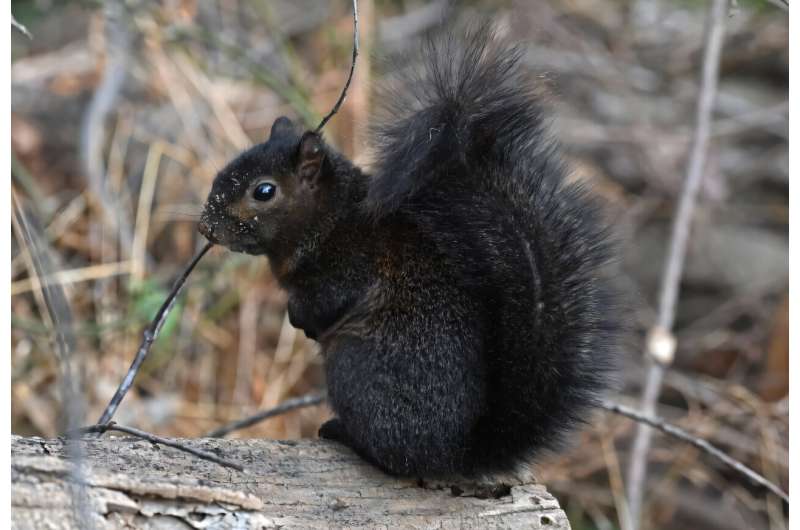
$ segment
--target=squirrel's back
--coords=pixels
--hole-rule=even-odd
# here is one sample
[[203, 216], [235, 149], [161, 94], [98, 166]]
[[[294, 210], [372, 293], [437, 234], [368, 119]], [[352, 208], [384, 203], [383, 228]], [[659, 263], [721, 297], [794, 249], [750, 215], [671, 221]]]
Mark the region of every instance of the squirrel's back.
[[609, 383], [621, 324], [614, 291], [604, 269], [613, 253], [599, 207], [580, 184], [568, 182], [557, 144], [548, 133], [539, 96], [522, 63], [522, 49], [506, 45], [484, 26], [460, 40], [453, 37], [427, 43], [424, 72], [383, 97], [386, 115], [375, 129], [376, 166], [369, 183], [365, 205], [374, 220], [403, 216], [410, 220], [450, 258], [452, 278], [483, 307], [483, 360], [488, 378], [486, 411], [475, 428], [474, 458], [478, 468], [494, 469], [508, 467], [541, 449], [554, 449], [569, 430], [584, 419]]

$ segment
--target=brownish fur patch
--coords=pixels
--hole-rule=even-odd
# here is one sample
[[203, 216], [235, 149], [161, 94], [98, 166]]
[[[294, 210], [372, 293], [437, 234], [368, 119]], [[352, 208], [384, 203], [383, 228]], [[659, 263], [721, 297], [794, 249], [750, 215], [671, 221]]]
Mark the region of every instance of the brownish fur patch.
[[240, 221], [247, 221], [252, 219], [257, 216], [259, 212], [254, 208], [247, 204], [247, 199], [246, 197], [230, 204], [227, 208], [227, 214], [232, 217]]

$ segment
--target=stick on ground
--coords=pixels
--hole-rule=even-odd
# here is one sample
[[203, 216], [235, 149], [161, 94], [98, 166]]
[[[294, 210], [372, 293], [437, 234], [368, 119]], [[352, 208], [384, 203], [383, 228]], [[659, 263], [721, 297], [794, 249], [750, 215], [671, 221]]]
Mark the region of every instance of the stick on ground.
[[171, 439], [165, 438], [137, 429], [119, 425], [112, 421], [104, 424], [98, 424], [81, 428], [68, 432], [66, 436], [67, 439], [74, 439], [80, 436], [88, 434], [102, 434], [108, 431], [115, 431], [120, 432], [141, 438], [155, 444], [159, 444], [171, 447], [188, 453], [208, 461], [243, 472], [246, 470], [239, 464], [219, 457], [214, 454], [201, 450], [193, 448]]

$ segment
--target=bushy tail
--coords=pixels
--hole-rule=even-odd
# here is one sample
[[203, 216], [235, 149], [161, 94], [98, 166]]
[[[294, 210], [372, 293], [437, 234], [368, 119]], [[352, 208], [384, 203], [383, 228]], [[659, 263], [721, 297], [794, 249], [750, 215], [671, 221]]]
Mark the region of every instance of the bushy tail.
[[[500, 169], [523, 160], [544, 162], [547, 157], [534, 156], [552, 148], [545, 131], [543, 111], [537, 103], [536, 85], [522, 66], [523, 50], [502, 42], [487, 24], [458, 37], [452, 33], [441, 39], [429, 39], [422, 50], [424, 68], [412, 74], [397, 85], [386, 89], [379, 99], [384, 113], [379, 124], [373, 128], [376, 152], [376, 170], [370, 186], [367, 204], [378, 215], [393, 212], [439, 178], [460, 178], [458, 168], [468, 168], [472, 176], [486, 169]], [[542, 168], [530, 167], [525, 178], [534, 179]]]
[[477, 429], [476, 460], [495, 468], [538, 449], [556, 447], [573, 425], [583, 420], [606, 386], [616, 357], [622, 316], [617, 307], [615, 290], [600, 271], [613, 253], [599, 207], [579, 185], [569, 183], [555, 142], [548, 136], [536, 86], [523, 67], [521, 48], [507, 46], [485, 26], [459, 40], [452, 36], [426, 45], [424, 71], [384, 97], [387, 114], [375, 131], [377, 165], [369, 186], [366, 205], [373, 215], [407, 215], [451, 257], [453, 276], [484, 302], [492, 325], [486, 341], [488, 369], [492, 387], [488, 412]]

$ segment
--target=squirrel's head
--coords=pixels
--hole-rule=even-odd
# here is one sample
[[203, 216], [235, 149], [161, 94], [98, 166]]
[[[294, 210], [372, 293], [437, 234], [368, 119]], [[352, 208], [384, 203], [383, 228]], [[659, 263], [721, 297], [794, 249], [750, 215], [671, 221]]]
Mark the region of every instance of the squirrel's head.
[[327, 160], [330, 152], [319, 134], [312, 132], [299, 133], [288, 118], [281, 117], [273, 124], [268, 141], [245, 151], [221, 170], [215, 179], [201, 216], [199, 231], [210, 241], [227, 247], [232, 250], [256, 255], [265, 254], [271, 257], [291, 252], [315, 219], [320, 216], [320, 206], [331, 184], [327, 177], [332, 171]]

